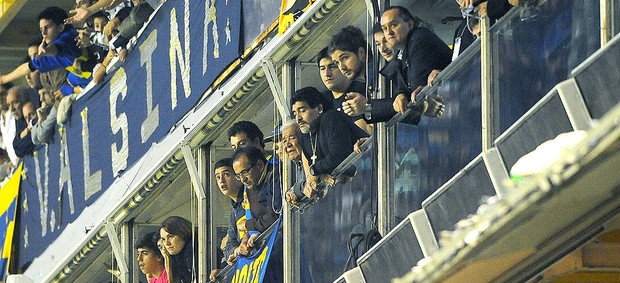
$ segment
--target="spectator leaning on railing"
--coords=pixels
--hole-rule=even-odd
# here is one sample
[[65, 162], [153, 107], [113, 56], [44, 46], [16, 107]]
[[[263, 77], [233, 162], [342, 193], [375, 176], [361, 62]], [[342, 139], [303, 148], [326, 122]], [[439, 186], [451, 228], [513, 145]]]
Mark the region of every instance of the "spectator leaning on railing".
[[296, 91], [291, 98], [291, 108], [301, 132], [300, 142], [304, 155], [303, 162], [306, 175], [306, 184], [304, 190], [305, 196], [312, 197], [317, 191], [319, 177], [328, 184], [333, 184], [334, 180], [330, 178], [333, 170], [353, 152], [353, 146], [360, 138], [369, 137], [367, 133], [358, 127], [344, 114], [331, 108], [331, 104], [319, 91], [312, 87], [306, 87]]

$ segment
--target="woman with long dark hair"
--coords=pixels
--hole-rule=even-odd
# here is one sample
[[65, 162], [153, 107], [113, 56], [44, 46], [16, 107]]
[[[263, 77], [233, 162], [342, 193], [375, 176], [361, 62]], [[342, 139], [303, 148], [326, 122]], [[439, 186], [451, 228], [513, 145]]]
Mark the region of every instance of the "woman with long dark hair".
[[160, 230], [160, 235], [163, 247], [169, 256], [169, 264], [165, 265], [169, 268], [169, 281], [173, 283], [189, 283], [196, 278], [197, 268], [197, 261], [194, 255], [196, 254], [193, 247], [192, 226], [191, 222], [179, 216], [170, 216], [162, 222]]

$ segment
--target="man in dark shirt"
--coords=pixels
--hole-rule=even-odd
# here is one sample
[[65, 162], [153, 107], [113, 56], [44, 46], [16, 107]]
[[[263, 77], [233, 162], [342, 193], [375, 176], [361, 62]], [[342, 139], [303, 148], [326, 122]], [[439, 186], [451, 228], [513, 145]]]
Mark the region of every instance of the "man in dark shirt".
[[242, 183], [234, 177], [234, 172], [231, 158], [225, 158], [216, 162], [214, 173], [217, 185], [223, 195], [228, 196], [231, 200], [231, 209], [227, 231], [228, 238], [224, 250], [224, 257], [230, 264], [239, 253], [238, 249], [242, 239], [245, 235], [244, 231], [239, 232], [237, 229], [237, 223], [242, 220], [246, 220], [245, 211], [242, 206], [243, 196], [243, 183]]
[[[428, 78], [432, 71], [443, 70], [451, 61], [451, 51], [443, 41], [427, 28], [416, 25], [413, 17], [408, 10], [400, 6], [391, 6], [386, 9], [381, 18], [381, 26], [388, 45], [399, 51], [397, 57], [401, 62], [396, 78], [397, 82], [396, 96], [390, 99], [374, 100], [368, 105], [363, 97], [351, 97], [343, 107], [344, 111], [349, 115], [357, 115], [364, 113], [369, 121], [374, 122], [386, 121], [392, 118], [393, 114], [406, 111], [409, 102], [423, 86], [428, 83]], [[441, 100], [434, 98], [428, 98], [421, 102], [409, 122], [415, 124], [421, 115], [434, 116], [439, 115], [443, 108]]]
[[[341, 72], [333, 61], [326, 48], [322, 49], [317, 56], [317, 62], [321, 79], [328, 90], [323, 94], [332, 101], [333, 108], [339, 111], [342, 111], [342, 105], [346, 98], [346, 94], [353, 93], [362, 94], [366, 92], [366, 88], [365, 84], [359, 81], [350, 79]], [[372, 132], [372, 127], [369, 127], [364, 119], [363, 115], [349, 117], [360, 128], [368, 133]]]
[[[237, 221], [238, 232], [250, 233], [253, 231], [264, 232], [268, 228], [278, 219], [282, 206], [281, 185], [280, 177], [274, 169], [272, 164], [268, 163], [262, 151], [255, 147], [241, 147], [236, 150], [233, 156], [233, 168], [235, 172], [235, 178], [244, 184], [245, 194], [243, 205], [249, 205], [249, 209], [251, 213], [251, 219], [241, 220]], [[282, 245], [281, 236], [278, 236], [274, 245], [269, 261], [269, 265], [265, 275], [264, 282], [283, 282], [282, 257]], [[240, 246], [240, 253], [245, 254], [246, 246], [253, 247], [258, 234], [253, 234], [247, 241], [243, 240]]]
[[[22, 158], [26, 155], [31, 154], [35, 148], [31, 138], [31, 124], [37, 121], [33, 121], [36, 117], [36, 109], [30, 99], [25, 89], [18, 87], [12, 87], [7, 94], [7, 102], [9, 105], [9, 109], [15, 119], [15, 137], [12, 145], [17, 157]], [[26, 116], [29, 118], [27, 122]]]
[[386, 9], [381, 18], [381, 25], [389, 45], [401, 51], [398, 57], [402, 60], [401, 70], [404, 80], [398, 82], [398, 94], [393, 104], [395, 112], [404, 112], [409, 101], [415, 89], [428, 83], [428, 76], [434, 70], [441, 70], [448, 66], [451, 61], [451, 51], [445, 43], [431, 31], [423, 27], [417, 27], [410, 12], [402, 6], [391, 6]]
[[316, 192], [316, 185], [320, 176], [331, 175], [333, 171], [353, 150], [353, 145], [361, 138], [369, 136], [341, 112], [334, 110], [325, 110], [324, 106], [330, 103], [319, 91], [312, 87], [307, 87], [296, 91], [291, 98], [291, 107], [301, 132], [300, 142], [303, 153], [304, 170], [307, 178], [304, 194], [311, 198]]

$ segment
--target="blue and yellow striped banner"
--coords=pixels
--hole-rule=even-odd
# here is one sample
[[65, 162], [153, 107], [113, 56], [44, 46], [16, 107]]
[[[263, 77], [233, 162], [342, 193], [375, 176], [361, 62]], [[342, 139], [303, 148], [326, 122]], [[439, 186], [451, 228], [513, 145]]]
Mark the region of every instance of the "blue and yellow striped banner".
[[3, 240], [0, 243], [0, 249], [2, 252], [2, 256], [0, 259], [0, 283], [5, 282], [5, 278], [8, 274], [8, 269], [10, 261], [11, 252], [15, 222], [17, 203], [20, 184], [22, 171], [22, 165], [20, 165], [8, 182], [0, 189], [0, 234]]

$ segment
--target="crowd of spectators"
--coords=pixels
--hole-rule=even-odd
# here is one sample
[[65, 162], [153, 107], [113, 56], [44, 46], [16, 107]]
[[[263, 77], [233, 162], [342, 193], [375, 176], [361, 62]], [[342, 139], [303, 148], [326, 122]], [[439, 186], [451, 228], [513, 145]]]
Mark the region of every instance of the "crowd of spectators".
[[[125, 62], [131, 45], [129, 40], [135, 36], [148, 19], [160, 1], [126, 0], [78, 0], [71, 16], [64, 10], [58, 7], [49, 7], [40, 12], [37, 18], [41, 37], [32, 39], [27, 47], [27, 53], [23, 63], [7, 74], [0, 74], [0, 145], [11, 161], [0, 166], [0, 176], [6, 176], [19, 162], [21, 158], [32, 153], [37, 146], [52, 142], [58, 126], [62, 126], [70, 114], [70, 107], [88, 85], [101, 83], [106, 73], [106, 69], [115, 57]], [[26, 79], [27, 87], [14, 86], [12, 82], [22, 78]]]
[[[331, 186], [347, 179], [334, 176], [334, 170], [374, 132], [373, 123], [389, 121], [394, 115], [411, 109], [413, 113], [404, 122], [417, 124], [422, 116], [433, 117], [441, 116], [446, 107], [440, 97], [425, 97], [418, 101], [417, 95], [423, 86], [432, 85], [434, 78], [477, 37], [477, 29], [466, 20], [455, 33], [455, 42], [460, 41], [458, 50], [452, 50], [430, 29], [404, 7], [391, 5], [383, 11], [380, 23], [376, 25], [370, 35], [382, 60], [382, 68], [374, 65], [373, 55], [366, 40], [368, 36], [357, 27], [347, 26], [336, 33], [316, 57], [320, 77], [327, 91], [322, 93], [312, 86], [299, 89], [291, 96], [290, 107], [294, 120], [283, 125], [276, 140], [282, 155], [269, 158], [265, 149], [264, 135], [256, 125], [249, 121], [239, 121], [228, 130], [228, 139], [235, 154], [215, 163], [213, 174], [220, 192], [231, 200], [231, 209], [221, 264], [232, 264], [240, 255], [249, 255], [255, 247], [257, 236], [269, 228], [280, 216], [283, 198], [294, 206], [326, 193], [320, 184]], [[67, 107], [89, 83], [101, 83], [114, 57], [124, 62], [128, 55], [128, 43], [154, 11], [153, 4], [141, 0], [123, 1], [115, 0], [77, 1], [71, 17], [62, 8], [50, 7], [39, 13], [38, 20], [42, 38], [34, 39], [28, 47], [28, 59], [13, 71], [0, 76], [0, 146], [0, 159], [5, 161], [0, 170], [0, 177], [9, 172], [24, 156], [32, 153], [36, 145], [48, 143], [53, 139], [56, 125], [66, 115]], [[181, 217], [172, 216], [164, 220], [158, 234], [144, 235], [136, 246], [140, 268], [150, 282], [194, 282], [197, 277], [197, 239], [191, 222]], [[273, 248], [264, 282], [283, 282], [282, 237], [280, 232]], [[295, 165], [295, 184], [291, 190], [283, 189], [277, 164], [286, 157]], [[382, 99], [373, 97], [377, 83], [375, 79], [380, 74], [391, 84], [391, 91]], [[490, 10], [500, 1], [490, 0], [474, 10], [480, 13]], [[25, 76], [29, 87], [13, 87], [10, 82]], [[461, 9], [473, 8], [471, 0], [461, 0]], [[338, 173], [346, 177], [355, 175], [353, 167]], [[507, 11], [512, 3], [502, 0], [501, 7]], [[302, 276], [302, 282], [312, 282], [310, 276]], [[213, 281], [219, 271], [215, 270], [210, 274]], [[466, 31], [472, 36], [465, 42]]]

